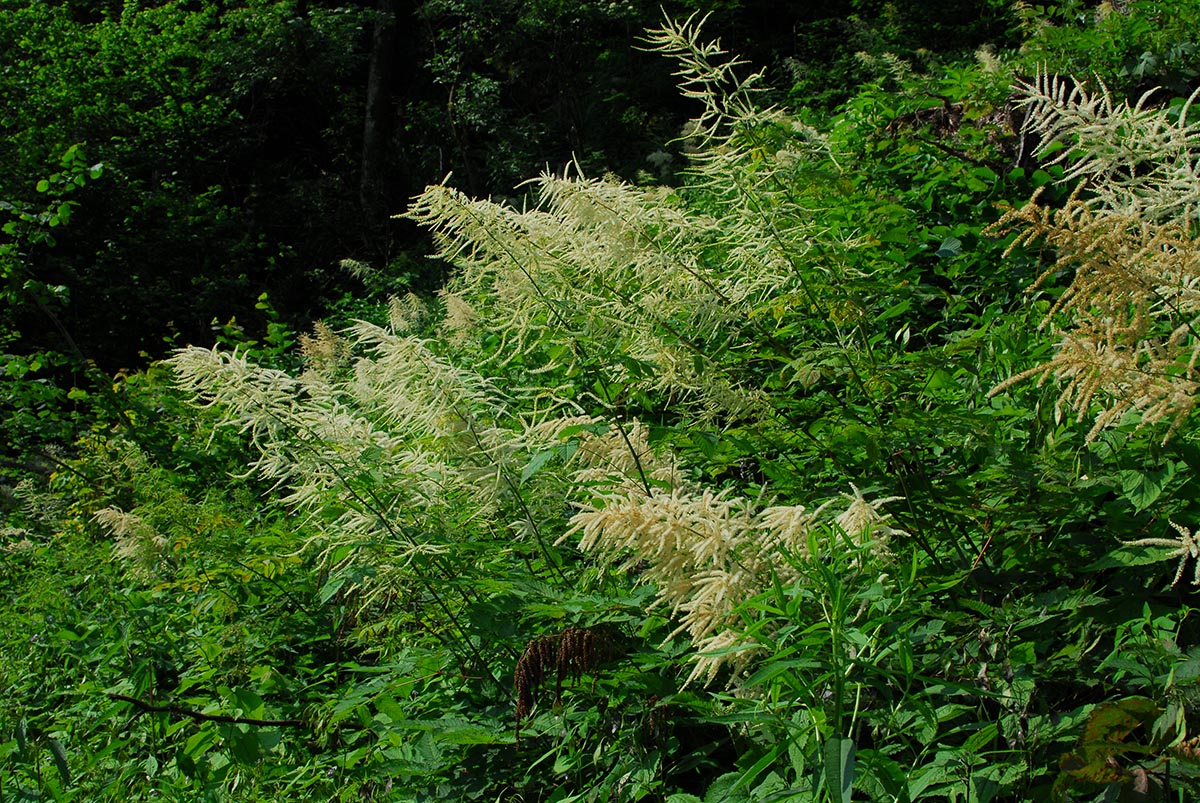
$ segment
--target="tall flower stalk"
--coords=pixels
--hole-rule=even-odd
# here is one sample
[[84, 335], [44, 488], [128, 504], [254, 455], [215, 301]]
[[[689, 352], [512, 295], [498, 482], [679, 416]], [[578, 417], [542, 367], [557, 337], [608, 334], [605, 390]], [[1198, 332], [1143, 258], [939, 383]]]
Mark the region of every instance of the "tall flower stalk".
[[1145, 95], [1136, 104], [1114, 103], [1105, 88], [1090, 93], [1077, 82], [1043, 74], [1021, 88], [1028, 129], [1040, 136], [1040, 155], [1064, 167], [1063, 181], [1079, 181], [1078, 188], [1060, 210], [1041, 205], [1037, 194], [1028, 204], [1007, 213], [995, 227], [996, 232], [1017, 231], [1011, 247], [1044, 243], [1055, 251], [1055, 261], [1036, 281], [1030, 290], [1045, 288], [1064, 270], [1073, 276], [1044, 323], [1060, 336], [1054, 358], [1001, 383], [993, 394], [1026, 379], [1056, 379], [1062, 384], [1057, 413], [1073, 412], [1080, 420], [1095, 415], [1089, 440], [1136, 412], [1141, 426], [1167, 421], [1164, 441], [1177, 431], [1192, 412], [1200, 385], [1200, 291], [1200, 216], [1200, 123], [1187, 121], [1196, 93], [1175, 111], [1147, 107]]

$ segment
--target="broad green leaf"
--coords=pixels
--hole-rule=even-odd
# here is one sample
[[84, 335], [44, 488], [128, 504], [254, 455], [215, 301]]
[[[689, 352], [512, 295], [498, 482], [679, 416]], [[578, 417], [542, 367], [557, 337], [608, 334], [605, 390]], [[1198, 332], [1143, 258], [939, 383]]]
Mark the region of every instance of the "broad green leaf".
[[535, 475], [557, 454], [557, 450], [552, 448], [540, 451], [533, 456], [529, 462], [523, 469], [521, 473], [519, 483], [522, 485], [528, 480]]
[[261, 745], [256, 732], [239, 725], [228, 725], [221, 728], [223, 736], [234, 760], [242, 764], [254, 764], [262, 758]]
[[231, 691], [231, 700], [242, 713], [242, 716], [252, 718], [264, 718], [265, 704], [261, 697], [250, 689], [240, 688]]
[[196, 774], [196, 763], [184, 748], [180, 748], [175, 753], [175, 762], [179, 770], [185, 777], [194, 778]]
[[999, 727], [997, 723], [988, 723], [970, 736], [964, 744], [962, 750], [965, 755], [976, 755], [982, 753], [996, 738], [999, 732]]
[[839, 737], [830, 737], [824, 747], [824, 777], [833, 800], [842, 803], [850, 803], [852, 794], [855, 768], [855, 745], [852, 739]]
[[210, 724], [204, 726], [187, 740], [183, 748], [184, 753], [193, 760], [203, 755], [218, 743], [219, 737], [215, 727]]
[[742, 773], [732, 772], [720, 776], [711, 783], [704, 797], [704, 803], [734, 803], [748, 799], [750, 792], [738, 784]]
[[331, 578], [323, 585], [318, 594], [318, 598], [321, 603], [326, 603], [338, 593], [345, 585], [350, 578], [344, 573], [341, 573]]
[[904, 299], [893, 305], [883, 312], [877, 317], [877, 321], [884, 321], [896, 317], [905, 313], [911, 308], [911, 299]]
[[1139, 512], [1149, 507], [1161, 495], [1164, 476], [1160, 472], [1146, 473], [1134, 470], [1123, 470], [1118, 473], [1118, 478], [1121, 483], [1123, 495], [1134, 505], [1135, 509]]
[[935, 256], [942, 259], [951, 258], [959, 255], [962, 250], [962, 241], [955, 237], [946, 237], [935, 253]]

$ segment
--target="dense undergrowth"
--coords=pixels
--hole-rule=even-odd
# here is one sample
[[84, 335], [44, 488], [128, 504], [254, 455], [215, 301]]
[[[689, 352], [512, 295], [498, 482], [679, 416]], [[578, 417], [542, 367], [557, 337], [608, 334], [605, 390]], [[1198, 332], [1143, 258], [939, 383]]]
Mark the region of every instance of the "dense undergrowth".
[[[430, 187], [406, 213], [433, 233], [454, 277], [437, 298], [406, 298], [296, 338], [278, 326], [263, 340], [181, 350], [163, 365], [118, 379], [88, 435], [12, 491], [0, 565], [7, 625], [0, 634], [0, 799], [100, 800], [895, 801], [1193, 800], [1200, 788], [1195, 721], [1200, 661], [1190, 609], [1197, 573], [1197, 447], [1190, 415], [1196, 380], [1196, 115], [1180, 92], [1196, 79], [1181, 40], [1156, 38], [1187, 27], [1153, 2], [1096, 12], [1071, 38], [1030, 11], [1028, 49], [921, 76], [897, 62], [830, 117], [765, 107], [755, 77], [688, 22], [651, 33], [647, 44], [677, 61], [683, 92], [704, 105], [690, 135], [691, 171], [679, 187], [634, 186], [570, 169], [528, 182], [523, 205], [474, 200], [449, 186]], [[1167, 89], [1130, 108], [1143, 77], [1112, 53], [1158, 43]], [[1071, 61], [1101, 40], [1109, 64]], [[1081, 83], [1054, 72], [1053, 52]]]

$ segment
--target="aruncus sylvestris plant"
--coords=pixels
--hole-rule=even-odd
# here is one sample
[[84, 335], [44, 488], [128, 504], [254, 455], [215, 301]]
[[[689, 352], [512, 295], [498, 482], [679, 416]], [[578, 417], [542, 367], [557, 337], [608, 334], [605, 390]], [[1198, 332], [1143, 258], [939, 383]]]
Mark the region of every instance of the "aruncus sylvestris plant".
[[[757, 104], [757, 81], [685, 23], [652, 34], [652, 44], [677, 59], [685, 91], [701, 102], [693, 169], [684, 188], [643, 188], [570, 170], [530, 181], [527, 208], [473, 199], [448, 186], [429, 187], [407, 214], [430, 229], [455, 274], [434, 308], [412, 299], [393, 302], [389, 324], [317, 329], [303, 344], [308, 368], [299, 376], [263, 369], [240, 355], [188, 348], [170, 360], [182, 387], [251, 439], [260, 454], [251, 469], [278, 485], [281, 506], [306, 520], [310, 550], [321, 557], [325, 599], [352, 600], [361, 641], [391, 656], [418, 642], [456, 656], [429, 687], [517, 714], [523, 740], [563, 767], [563, 793], [633, 798], [670, 787], [656, 774], [671, 745], [636, 770], [655, 780], [633, 785], [636, 731], [598, 704], [571, 711], [572, 694], [536, 695], [548, 667], [620, 690], [620, 683], [652, 674], [643, 708], [657, 721], [672, 698], [737, 721], [725, 736], [744, 758], [732, 785], [807, 799], [961, 799], [982, 789], [1012, 789], [1040, 757], [1000, 739], [1027, 729], [1038, 686], [1029, 678], [1039, 657], [1013, 635], [1024, 623], [998, 625], [1011, 569], [1052, 551], [1030, 489], [1010, 467], [1040, 471], [1005, 421], [1017, 414], [981, 405], [993, 377], [972, 351], [999, 325], [995, 307], [944, 290], [966, 245], [937, 230], [919, 232], [933, 247], [911, 243], [918, 228], [891, 188], [841, 169], [858, 125], [886, 131], [878, 120], [854, 118], [827, 136]], [[644, 651], [620, 669], [605, 666], [582, 634], [602, 632]], [[920, 767], [924, 786], [895, 779], [905, 762]], [[478, 743], [498, 752], [513, 736], [505, 729]], [[993, 523], [1017, 508], [1027, 518], [1007, 528]], [[900, 233], [872, 229], [883, 214]], [[417, 726], [393, 738], [413, 747]], [[1076, 509], [1054, 511], [1068, 527]]]
[[[1033, 382], [987, 400], [986, 390], [1030, 364], [1032, 314], [1015, 295], [1025, 250], [1009, 272], [976, 217], [1008, 188], [995, 108], [951, 92], [930, 100], [939, 77], [897, 72], [905, 95], [868, 87], [820, 133], [759, 102], [756, 78], [686, 25], [670, 25], [651, 42], [674, 56], [701, 116], [692, 128], [693, 168], [678, 188], [643, 188], [570, 170], [531, 181], [527, 208], [474, 200], [447, 186], [429, 188], [410, 213], [433, 229], [455, 276], [437, 302], [398, 298], [385, 324], [318, 325], [301, 342], [304, 371], [270, 371], [248, 351], [181, 350], [168, 365], [203, 413], [204, 433], [161, 453], [184, 466], [218, 419], [214, 451], [253, 476], [220, 483], [209, 472], [176, 495], [180, 476], [147, 455], [125, 494], [98, 493], [81, 509], [95, 553], [118, 558], [109, 580], [137, 627], [84, 615], [69, 634], [20, 618], [67, 649], [6, 639], [33, 656], [21, 671], [41, 684], [42, 669], [89, 652], [56, 715], [37, 693], [6, 708], [33, 723], [85, 722], [57, 733], [73, 771], [98, 698], [113, 732], [137, 713], [135, 758], [99, 755], [142, 789], [272, 799], [635, 801], [1035, 801], [1053, 800], [1055, 775], [1077, 801], [1161, 788], [1169, 800], [1186, 780], [1197, 663], [1183, 589], [1146, 594], [1135, 572], [1112, 572], [1106, 551], [1121, 543], [1171, 549], [1166, 575], [1193, 579], [1194, 528], [1183, 512], [1196, 483], [1169, 488], [1180, 540], [1147, 538], [1146, 518], [1122, 513], [1123, 475], [1106, 462], [1119, 434], [1145, 450], [1129, 423], [1094, 436], [1027, 403]], [[49, 530], [8, 550], [0, 570], [15, 581], [56, 548]], [[0, 732], [0, 763], [31, 754]], [[269, 713], [296, 730], [276, 735], [253, 723]], [[951, 83], [968, 89], [980, 74], [962, 66]], [[1152, 174], [1149, 162], [1115, 180]], [[1124, 738], [1129, 722], [1152, 738]]]
[[1177, 431], [1192, 411], [1200, 381], [1197, 372], [1200, 342], [1196, 326], [1200, 319], [1200, 250], [1196, 242], [1200, 196], [1200, 123], [1187, 121], [1196, 94], [1172, 109], [1147, 108], [1150, 92], [1133, 105], [1114, 102], [1104, 87], [1092, 93], [1076, 82], [1041, 73], [1034, 81], [1019, 87], [1027, 115], [1026, 129], [1040, 136], [1039, 154], [1066, 167], [1063, 181], [1079, 180], [1078, 188], [1061, 210], [1039, 205], [1037, 198], [1003, 216], [996, 231], [1018, 231], [1012, 247], [1041, 241], [1056, 251], [1056, 262], [1037, 279], [1031, 290], [1041, 289], [1063, 270], [1073, 271], [1072, 279], [1044, 322], [1061, 336], [1054, 358], [1002, 383], [993, 394], [1027, 378], [1056, 378], [1064, 384], [1056, 411], [1072, 410], [1081, 421], [1100, 403], [1089, 440], [1137, 410], [1141, 426], [1169, 421], [1164, 440]]
[[[796, 307], [836, 341], [853, 339], [854, 327], [813, 311], [845, 308], [844, 267], [837, 259], [806, 264], [822, 228], [786, 187], [754, 166], [766, 155], [785, 166], [827, 149], [821, 137], [756, 104], [757, 75], [742, 80], [717, 45], [700, 43], [695, 27], [669, 25], [650, 41], [679, 60], [686, 93], [706, 103], [693, 132], [699, 143], [694, 184], [721, 216], [699, 213], [666, 188], [642, 189], [613, 180], [546, 174], [535, 182], [540, 203], [528, 211], [471, 199], [448, 187], [430, 187], [408, 214], [431, 229], [457, 274], [442, 296], [441, 342], [420, 337], [420, 304], [395, 302], [389, 327], [358, 323], [342, 334], [320, 327], [304, 343], [309, 368], [299, 377], [257, 366], [238, 354], [187, 348], [170, 360], [181, 387], [247, 435], [261, 454], [251, 468], [286, 491], [279, 502], [303, 516], [316, 535], [309, 542], [330, 572], [351, 573], [363, 591], [362, 606], [392, 606], [414, 585], [435, 598], [437, 615], [462, 643], [472, 639], [462, 622], [482, 573], [463, 562], [496, 536], [479, 537], [488, 527], [519, 535], [516, 551], [541, 555], [547, 577], [562, 573], [558, 548], [574, 541], [615, 569], [648, 562], [643, 576], [679, 623], [668, 639], [686, 631], [699, 654], [688, 680], [710, 683], [731, 663], [738, 672], [747, 670], [754, 645], [741, 639], [737, 607], [781, 579], [796, 579], [783, 555], [807, 553], [816, 531], [838, 530], [885, 559], [887, 537], [900, 533], [881, 507], [896, 498], [871, 500], [855, 488], [844, 499], [810, 505], [747, 496], [688, 477], [665, 444], [651, 447], [648, 427], [621, 412], [619, 397], [667, 404], [684, 424], [774, 419], [773, 427], [791, 427], [762, 388], [760, 372], [737, 354], [757, 340], [773, 338], [774, 320]], [[535, 512], [552, 508], [535, 493], [559, 494], [576, 505], [565, 521], [546, 521]], [[554, 450], [564, 459], [557, 467], [542, 456]], [[558, 478], [535, 491], [537, 474]]]

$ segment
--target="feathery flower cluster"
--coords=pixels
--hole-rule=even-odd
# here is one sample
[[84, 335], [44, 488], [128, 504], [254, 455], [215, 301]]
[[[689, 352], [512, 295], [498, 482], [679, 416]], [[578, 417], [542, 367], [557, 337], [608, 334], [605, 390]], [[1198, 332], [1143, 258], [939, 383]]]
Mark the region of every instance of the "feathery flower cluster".
[[1091, 208], [1107, 211], [1121, 218], [1133, 218], [1156, 223], [1182, 222], [1186, 226], [1195, 226], [1200, 205], [1200, 123], [1188, 123], [1188, 109], [1200, 93], [1198, 89], [1178, 112], [1176, 120], [1163, 109], [1145, 107], [1155, 90], [1145, 93], [1135, 104], [1115, 103], [1101, 82], [1100, 92], [1089, 92], [1080, 82], [1041, 72], [1034, 80], [1017, 86], [1024, 97], [1021, 103], [1027, 114], [1026, 128], [1040, 136], [1039, 153], [1065, 168], [1063, 181], [1085, 178], [1091, 197], [1087, 202]]
[[389, 299], [388, 309], [389, 325], [395, 333], [404, 334], [418, 330], [429, 316], [429, 309], [421, 298], [411, 292], [401, 297], [394, 296]]
[[626, 424], [613, 424], [601, 435], [586, 431], [580, 433], [577, 461], [580, 465], [574, 474], [575, 483], [589, 486], [608, 487], [618, 493], [645, 488], [649, 486], [674, 487], [682, 482], [677, 461], [671, 456], [660, 457], [649, 445], [649, 429], [639, 421], [635, 420]]
[[114, 555], [126, 564], [134, 576], [144, 579], [151, 579], [169, 545], [169, 540], [159, 533], [139, 516], [110, 507], [97, 511], [94, 515], [95, 520], [109, 530], [115, 538], [113, 549]]
[[1168, 560], [1178, 556], [1179, 560], [1175, 574], [1169, 587], [1175, 587], [1180, 581], [1190, 560], [1195, 563], [1192, 579], [1192, 585], [1200, 585], [1200, 543], [1192, 531], [1170, 520], [1169, 525], [1180, 535], [1177, 539], [1155, 538], [1148, 538], [1125, 542], [1129, 546], [1169, 547], [1172, 551], [1166, 556]]
[[[814, 538], [837, 529], [881, 558], [887, 558], [887, 539], [902, 532], [890, 526], [882, 507], [897, 497], [868, 501], [856, 488], [845, 497], [849, 503], [835, 518], [825, 514], [836, 506], [830, 501], [812, 510], [802, 505], [758, 507], [753, 500], [681, 482], [673, 460], [654, 457], [642, 435], [645, 428], [636, 423], [625, 428], [625, 437], [611, 431], [584, 441], [578, 452], [577, 484], [598, 489], [590, 502], [581, 503], [564, 538], [579, 535], [579, 547], [627, 570], [640, 572], [640, 579], [657, 585], [658, 600], [680, 622], [671, 636], [687, 631], [697, 652], [688, 682], [711, 683], [724, 666], [733, 667], [735, 680], [756, 656], [756, 646], [739, 634], [736, 607], [770, 587], [774, 576], [787, 585], [801, 579], [793, 558], [809, 557]], [[820, 543], [818, 549], [837, 548], [837, 542]], [[659, 483], [649, 484], [639, 478], [654, 477]]]
[[443, 306], [444, 314], [439, 326], [439, 331], [451, 344], [460, 346], [467, 342], [475, 331], [478, 321], [478, 312], [472, 305], [459, 295], [444, 289], [438, 294]]
[[[361, 322], [346, 333], [360, 356], [340, 372], [310, 370], [300, 379], [249, 362], [244, 355], [193, 348], [182, 349], [169, 360], [178, 384], [198, 403], [218, 409], [222, 423], [247, 433], [259, 456], [250, 468], [289, 491], [282, 502], [304, 516], [318, 534], [314, 539], [325, 562], [361, 560], [360, 550], [369, 550], [376, 566], [403, 567], [418, 558], [446, 551], [450, 538], [419, 539], [411, 533], [436, 531], [439, 521], [461, 521], [464, 516], [486, 514], [497, 496], [503, 463], [516, 448], [496, 421], [505, 414], [500, 395], [478, 375], [456, 367], [434, 353], [423, 339]], [[349, 349], [333, 333], [319, 328], [305, 346], [318, 363], [345, 359]], [[411, 321], [411, 304], [397, 304], [399, 326]]]
[[[686, 206], [670, 188], [637, 188], [612, 178], [589, 179], [569, 169], [562, 175], [547, 173], [529, 183], [537, 201], [529, 210], [469, 197], [447, 186], [429, 186], [405, 214], [434, 233], [440, 256], [455, 264], [457, 273], [443, 297], [448, 315], [444, 326], [458, 346], [481, 327], [494, 338], [483, 357], [505, 363], [520, 357], [525, 367], [552, 369], [605, 360], [607, 376], [638, 391], [671, 393], [673, 402], [726, 419], [756, 415], [756, 389], [722, 366], [719, 355], [759, 338], [780, 316], [763, 310], [804, 310], [806, 320], [832, 320], [821, 313], [822, 294], [844, 285], [838, 260], [823, 256], [819, 270], [808, 263], [814, 236], [821, 230], [813, 210], [804, 207], [781, 178], [815, 150], [827, 155], [828, 146], [819, 133], [792, 124], [758, 103], [760, 75], [738, 77], [740, 62], [729, 59], [718, 43], [702, 44], [697, 27], [690, 22], [668, 25], [648, 38], [652, 47], [676, 58], [685, 95], [702, 100], [704, 111], [691, 128], [700, 148], [692, 155], [693, 188], [711, 199], [708, 215]], [[803, 299], [780, 305], [779, 299]]]
[[1043, 74], [1023, 88], [1029, 128], [1040, 135], [1042, 155], [1066, 145], [1051, 161], [1065, 164], [1065, 180], [1081, 179], [1080, 191], [1060, 210], [1039, 206], [1037, 194], [1024, 207], [1010, 211], [993, 227], [994, 232], [1018, 231], [1010, 249], [1040, 241], [1057, 250], [1057, 262], [1037, 279], [1030, 291], [1040, 288], [1065, 267], [1075, 274], [1043, 325], [1055, 323], [1061, 339], [1056, 355], [1048, 362], [1014, 376], [993, 390], [994, 394], [1030, 377], [1043, 382], [1052, 376], [1064, 382], [1056, 413], [1071, 409], [1081, 419], [1092, 413], [1095, 401], [1103, 404], [1088, 438], [1121, 421], [1129, 411], [1139, 411], [1141, 425], [1170, 422], [1164, 440], [1171, 436], [1191, 413], [1200, 384], [1200, 330], [1200, 249], [1197, 244], [1197, 214], [1200, 209], [1200, 123], [1187, 124], [1187, 103], [1175, 123], [1163, 111], [1143, 108], [1146, 96], [1136, 105], [1114, 104], [1106, 91], [1091, 95], [1078, 84]]
[[351, 354], [350, 344], [323, 321], [318, 321], [314, 326], [312, 334], [302, 334], [299, 339], [300, 350], [307, 370], [323, 377], [330, 376], [349, 361]]

